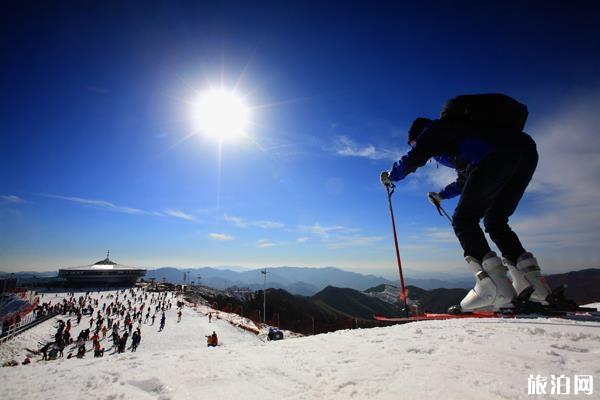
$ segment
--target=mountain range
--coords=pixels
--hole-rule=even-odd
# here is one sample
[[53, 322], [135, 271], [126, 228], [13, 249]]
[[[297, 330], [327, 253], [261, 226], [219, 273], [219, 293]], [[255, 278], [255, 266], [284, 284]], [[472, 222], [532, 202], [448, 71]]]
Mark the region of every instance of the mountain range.
[[[291, 267], [276, 267], [267, 269], [267, 287], [281, 289], [294, 294], [312, 296], [329, 286], [354, 289], [362, 291], [381, 284], [399, 285], [399, 281], [394, 281], [370, 274], [367, 275], [343, 270], [335, 267], [315, 268]], [[207, 267], [194, 269], [179, 269], [168, 267], [148, 270], [145, 280], [153, 278], [158, 281], [165, 277], [166, 281], [178, 284], [184, 283], [184, 272], [189, 273], [189, 280], [198, 281], [198, 275], [203, 285], [222, 289], [230, 287], [245, 287], [254, 290], [263, 289], [264, 281], [264, 276], [261, 269], [242, 271], [234, 271], [227, 269], [219, 269]], [[442, 287], [450, 288], [461, 287], [466, 288], [471, 285], [471, 280], [450, 280], [407, 278], [407, 283], [426, 289], [432, 289]]]
[[[402, 314], [398, 287], [387, 284], [381, 284], [363, 291], [354, 289], [328, 286], [312, 296], [295, 295], [281, 289], [267, 289], [267, 320], [273, 319], [278, 314], [279, 326], [293, 330], [304, 329], [295, 324], [301, 320], [311, 319], [322, 326], [327, 326], [351, 319], [357, 321], [363, 327], [372, 326], [374, 313], [390, 316], [397, 316]], [[568, 285], [567, 296], [580, 304], [584, 304], [600, 301], [600, 269], [589, 269], [565, 274], [553, 275], [548, 277], [553, 288], [564, 284]], [[410, 304], [418, 304], [419, 310], [425, 312], [446, 312], [449, 306], [458, 304], [469, 290], [461, 288], [440, 288], [429, 290], [410, 285], [406, 288]], [[227, 305], [234, 308], [241, 307], [247, 313], [263, 309], [262, 290], [253, 292], [241, 291], [247, 295], [243, 297], [227, 294], [232, 291], [208, 290], [203, 286], [200, 290], [201, 295], [212, 304]]]
[[[292, 294], [306, 296], [313, 296], [329, 286], [340, 288], [346, 288], [362, 291], [382, 285], [399, 286], [399, 281], [393, 281], [382, 277], [351, 272], [332, 267], [319, 268], [285, 267], [267, 268], [266, 288], [281, 289]], [[147, 270], [146, 279], [164, 280], [177, 284], [184, 284], [184, 272], [188, 277], [188, 283], [199, 280], [202, 285], [220, 289], [232, 287], [247, 288], [254, 291], [263, 289], [264, 277], [261, 269], [249, 270], [241, 270], [221, 269], [208, 267], [191, 269], [179, 269], [170, 267]], [[460, 296], [465, 291], [460, 289], [470, 289], [473, 284], [473, 279], [416, 279], [408, 277], [406, 280], [411, 298], [423, 299], [435, 309]], [[600, 269], [595, 268], [545, 276], [551, 287], [567, 284], [566, 296], [582, 304], [600, 300]], [[19, 279], [25, 281], [35, 278], [48, 278], [57, 275], [57, 272], [19, 272], [14, 274]], [[0, 276], [8, 274], [0, 272]]]

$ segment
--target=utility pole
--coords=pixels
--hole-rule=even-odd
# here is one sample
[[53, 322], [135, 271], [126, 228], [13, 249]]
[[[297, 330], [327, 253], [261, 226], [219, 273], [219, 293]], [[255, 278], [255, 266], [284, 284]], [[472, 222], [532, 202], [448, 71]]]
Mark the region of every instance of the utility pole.
[[263, 295], [263, 323], [267, 324], [266, 323], [266, 282], [267, 272], [266, 267], [265, 269], [260, 272], [264, 275]]

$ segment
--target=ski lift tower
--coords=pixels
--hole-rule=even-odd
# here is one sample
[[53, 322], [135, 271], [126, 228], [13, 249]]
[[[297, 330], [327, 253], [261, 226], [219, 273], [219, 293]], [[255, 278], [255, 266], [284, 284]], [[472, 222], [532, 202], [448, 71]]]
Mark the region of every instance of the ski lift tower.
[[267, 272], [266, 268], [260, 272], [264, 275], [263, 295], [263, 323], [267, 324], [266, 323], [266, 282]]

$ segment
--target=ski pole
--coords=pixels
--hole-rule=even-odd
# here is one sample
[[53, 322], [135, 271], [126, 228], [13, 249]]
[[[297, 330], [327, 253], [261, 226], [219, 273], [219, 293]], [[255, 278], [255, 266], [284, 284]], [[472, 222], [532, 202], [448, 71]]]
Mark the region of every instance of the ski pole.
[[437, 210], [440, 215], [441, 216], [445, 216], [449, 221], [451, 225], [452, 223], [452, 219], [444, 209], [441, 205], [442, 204], [435, 199], [435, 198], [430, 195], [428, 195], [429, 198], [432, 203], [433, 203]]
[[394, 183], [389, 183], [386, 187], [391, 218], [393, 231], [394, 240], [396, 256], [399, 271], [401, 287], [401, 297], [403, 301], [405, 311], [407, 318], [409, 315], [406, 291], [403, 275], [400, 256], [396, 230], [395, 221], [392, 204], [391, 197], [394, 191], [395, 187]]

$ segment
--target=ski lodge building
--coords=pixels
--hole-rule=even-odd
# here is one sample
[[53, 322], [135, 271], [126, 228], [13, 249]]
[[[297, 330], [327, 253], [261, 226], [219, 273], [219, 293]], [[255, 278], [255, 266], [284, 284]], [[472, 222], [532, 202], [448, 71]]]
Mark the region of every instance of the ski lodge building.
[[127, 266], [118, 264], [109, 259], [109, 252], [106, 258], [91, 265], [61, 269], [59, 269], [58, 276], [66, 280], [68, 286], [76, 286], [80, 287], [91, 286], [133, 286], [139, 278], [143, 277], [146, 273], [145, 269]]

